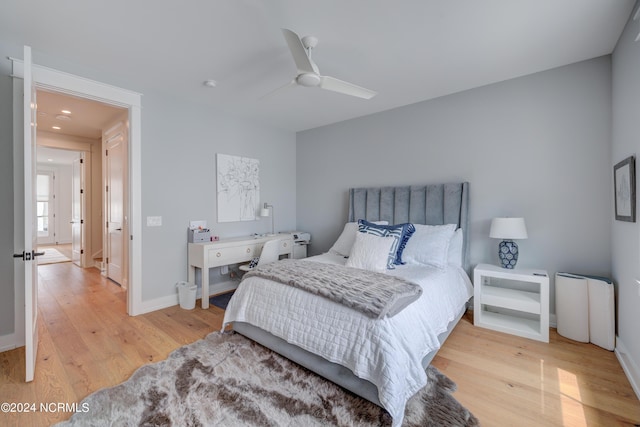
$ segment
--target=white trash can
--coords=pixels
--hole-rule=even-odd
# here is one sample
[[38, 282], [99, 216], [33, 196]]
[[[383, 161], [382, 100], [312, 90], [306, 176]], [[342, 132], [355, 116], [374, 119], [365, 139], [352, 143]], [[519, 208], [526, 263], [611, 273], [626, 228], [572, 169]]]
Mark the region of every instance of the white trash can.
[[181, 282], [177, 282], [176, 286], [178, 290], [180, 307], [184, 309], [190, 310], [195, 308], [197, 286], [183, 281], [179, 281]]

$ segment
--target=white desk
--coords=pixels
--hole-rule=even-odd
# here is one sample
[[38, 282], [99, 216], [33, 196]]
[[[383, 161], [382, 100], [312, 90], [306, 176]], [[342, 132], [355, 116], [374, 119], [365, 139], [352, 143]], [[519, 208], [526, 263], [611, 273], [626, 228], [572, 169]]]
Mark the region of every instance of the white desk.
[[280, 240], [280, 255], [286, 255], [292, 259], [293, 241], [291, 234], [281, 234], [281, 235], [258, 237], [244, 237], [225, 239], [214, 242], [198, 243], [188, 243], [188, 282], [195, 284], [195, 269], [200, 268], [202, 272], [202, 308], [206, 310], [209, 306], [209, 268], [218, 267], [233, 264], [247, 262], [259, 255], [263, 245], [266, 241], [275, 239]]

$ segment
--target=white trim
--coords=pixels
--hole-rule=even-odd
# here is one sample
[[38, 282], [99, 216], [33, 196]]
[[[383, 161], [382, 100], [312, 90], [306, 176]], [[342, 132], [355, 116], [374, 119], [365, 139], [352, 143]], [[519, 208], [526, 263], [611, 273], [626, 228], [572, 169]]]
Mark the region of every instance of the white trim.
[[179, 298], [177, 294], [174, 295], [170, 295], [146, 301], [140, 304], [139, 310], [141, 310], [136, 314], [143, 314], [155, 311], [174, 306], [179, 304]]
[[[136, 92], [131, 91], [64, 72], [35, 64], [32, 67], [34, 81], [38, 83], [38, 87], [53, 89], [54, 91], [72, 94], [79, 94], [83, 97], [124, 107], [133, 106], [141, 107], [141, 94]], [[10, 57], [9, 59], [13, 61], [12, 76], [22, 78], [24, 77], [24, 64], [22, 60]]]
[[15, 332], [11, 334], [0, 336], [0, 352], [8, 351], [25, 345], [24, 340], [24, 333], [22, 337], [22, 341], [21, 342]]
[[[148, 313], [177, 305], [179, 305], [179, 296], [176, 289], [176, 294], [157, 298], [156, 299], [143, 302], [140, 306], [141, 310], [140, 314]], [[215, 294], [225, 293], [237, 289], [238, 285], [238, 281], [224, 281], [211, 286], [215, 288]], [[196, 293], [196, 299], [201, 298], [202, 290], [199, 286]], [[195, 309], [199, 308], [197, 304]], [[213, 297], [213, 294], [209, 295]]]
[[639, 368], [631, 357], [629, 357], [629, 353], [620, 337], [616, 335], [616, 347], [614, 351], [637, 397], [640, 399], [640, 370]]
[[142, 139], [141, 122], [141, 107], [132, 105], [129, 111], [129, 132], [130, 136], [129, 147], [129, 211], [130, 215], [129, 232], [130, 251], [129, 256], [130, 263], [129, 274], [129, 282], [127, 308], [128, 313], [133, 316], [141, 314], [142, 300], [142, 215], [141, 210], [142, 206], [141, 185], [142, 180], [141, 173], [141, 143]]
[[[34, 80], [38, 88], [44, 88], [57, 92], [94, 100], [116, 106], [127, 108], [129, 112], [129, 156], [130, 196], [129, 213], [130, 223], [129, 286], [127, 297], [127, 310], [130, 315], [142, 314], [142, 260], [141, 171], [141, 145], [142, 141], [141, 124], [141, 94], [53, 69], [34, 64], [32, 68]], [[24, 74], [24, 65], [22, 60], [12, 58], [12, 76], [22, 78]]]

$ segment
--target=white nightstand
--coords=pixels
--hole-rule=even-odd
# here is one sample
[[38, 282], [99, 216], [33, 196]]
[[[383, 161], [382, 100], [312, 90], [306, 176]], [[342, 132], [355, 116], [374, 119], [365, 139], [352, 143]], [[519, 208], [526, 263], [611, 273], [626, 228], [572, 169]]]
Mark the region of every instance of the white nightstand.
[[519, 269], [511, 270], [488, 264], [478, 264], [474, 270], [474, 325], [494, 330], [545, 342], [549, 342], [549, 278], [546, 271], [542, 270]]

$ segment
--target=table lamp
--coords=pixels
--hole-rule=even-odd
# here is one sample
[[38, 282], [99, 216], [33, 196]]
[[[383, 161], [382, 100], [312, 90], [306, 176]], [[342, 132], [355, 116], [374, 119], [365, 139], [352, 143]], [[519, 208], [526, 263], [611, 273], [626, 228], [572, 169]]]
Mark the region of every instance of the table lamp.
[[260, 216], [263, 217], [267, 217], [271, 216], [272, 224], [272, 230], [270, 236], [274, 236], [275, 235], [274, 228], [274, 208], [272, 204], [269, 204], [265, 202], [262, 209], [261, 208]]
[[498, 254], [503, 268], [514, 269], [518, 259], [518, 246], [512, 239], [525, 239], [528, 237], [526, 228], [524, 218], [517, 218], [499, 217], [492, 220], [490, 231], [490, 238], [504, 239], [499, 244], [499, 249]]

